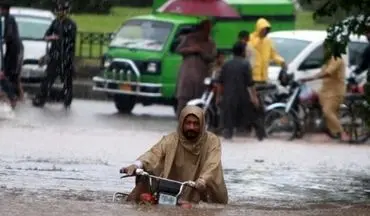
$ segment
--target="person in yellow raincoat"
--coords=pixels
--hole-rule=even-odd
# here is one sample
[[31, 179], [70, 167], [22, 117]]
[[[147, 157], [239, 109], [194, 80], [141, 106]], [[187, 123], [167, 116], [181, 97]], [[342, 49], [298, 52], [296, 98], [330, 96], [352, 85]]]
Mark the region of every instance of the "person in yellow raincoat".
[[302, 82], [306, 82], [321, 79], [323, 80], [321, 88], [319, 92], [319, 99], [326, 122], [327, 127], [332, 135], [337, 137], [344, 141], [348, 141], [348, 134], [344, 130], [341, 124], [339, 117], [339, 112], [340, 106], [343, 102], [345, 97], [346, 92], [345, 77], [345, 64], [342, 58], [332, 56], [330, 50], [329, 46], [325, 43], [324, 48], [324, 55], [326, 60], [321, 70], [321, 72], [312, 77], [301, 79]]
[[254, 48], [255, 52], [254, 60], [253, 73], [253, 79], [257, 85], [259, 83], [265, 84], [268, 80], [268, 68], [271, 60], [272, 60], [283, 67], [283, 69], [287, 69], [286, 68], [285, 60], [278, 54], [273, 45], [272, 40], [267, 37], [267, 36], [271, 29], [270, 23], [264, 18], [259, 18], [256, 23], [256, 28], [254, 32], [250, 35], [250, 39], [248, 45]]
[[[226, 188], [221, 160], [221, 146], [219, 138], [215, 134], [206, 131], [204, 114], [202, 109], [196, 106], [191, 106], [187, 105], [180, 113], [179, 123], [177, 131], [165, 136], [148, 151], [138, 158], [134, 164], [120, 170], [130, 175], [134, 174], [136, 169], [141, 168], [154, 175], [182, 182], [187, 181], [195, 181], [195, 189], [187, 187], [181, 197], [182, 201], [196, 203], [202, 201], [212, 203], [228, 204], [228, 193]], [[149, 192], [149, 185], [143, 178], [137, 177], [136, 185], [132, 192], [128, 195], [128, 201], [140, 201], [140, 195]]]

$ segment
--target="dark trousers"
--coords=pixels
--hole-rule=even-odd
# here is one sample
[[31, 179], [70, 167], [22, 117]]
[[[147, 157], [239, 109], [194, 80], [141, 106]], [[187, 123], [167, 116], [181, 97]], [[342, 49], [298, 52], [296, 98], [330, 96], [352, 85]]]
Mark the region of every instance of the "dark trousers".
[[23, 50], [21, 53], [17, 54], [11, 53], [7, 53], [4, 58], [4, 71], [5, 79], [1, 79], [0, 81], [0, 85], [2, 89], [10, 100], [15, 100], [18, 95], [19, 98], [20, 94], [20, 77], [21, 69], [23, 62]]
[[59, 96], [60, 97], [64, 98], [66, 100], [70, 100], [70, 102], [72, 101], [73, 81], [72, 71], [67, 71], [66, 70], [64, 74], [57, 73], [56, 68], [58, 68], [58, 62], [56, 61], [52, 61], [47, 65], [46, 75], [41, 83], [40, 88], [40, 92], [39, 99], [44, 101], [49, 97], [51, 89], [58, 75], [63, 83], [63, 89]]
[[235, 104], [224, 104], [223, 114], [224, 130], [224, 134], [223, 134], [225, 138], [232, 138], [233, 134], [234, 128], [239, 127], [245, 129], [250, 130], [254, 128], [258, 139], [261, 140], [265, 137], [264, 118], [264, 108], [262, 103], [257, 109], [254, 105], [250, 103], [242, 103], [242, 106], [238, 106]]
[[251, 122], [250, 124], [251, 128], [254, 128], [256, 135], [259, 140], [261, 140], [266, 137], [265, 128], [264, 121], [265, 123], [265, 113], [263, 101], [260, 97], [260, 107], [256, 108], [257, 107], [253, 107], [254, 113], [256, 115], [252, 115]]
[[13, 100], [17, 97], [16, 96], [15, 90], [11, 82], [6, 78], [0, 80], [0, 86], [3, 91], [4, 91], [7, 96], [9, 100]]

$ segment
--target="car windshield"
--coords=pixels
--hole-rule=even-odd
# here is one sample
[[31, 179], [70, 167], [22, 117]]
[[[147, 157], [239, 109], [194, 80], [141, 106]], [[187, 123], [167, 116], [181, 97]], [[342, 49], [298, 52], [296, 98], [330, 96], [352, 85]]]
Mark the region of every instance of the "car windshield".
[[15, 16], [16, 21], [18, 25], [19, 32], [21, 39], [25, 39], [38, 40], [43, 39], [45, 33], [52, 21], [51, 19], [40, 18], [36, 17], [27, 17]]
[[151, 50], [156, 51], [161, 51], [164, 47], [166, 43], [168, 37], [172, 30], [173, 26], [171, 23], [165, 22], [145, 20], [130, 20], [125, 23], [115, 35], [110, 45], [116, 47], [123, 47], [133, 49]]
[[292, 62], [298, 54], [304, 50], [310, 43], [309, 41], [295, 39], [276, 37], [271, 37], [271, 38], [278, 53], [284, 58], [286, 63], [288, 64]]

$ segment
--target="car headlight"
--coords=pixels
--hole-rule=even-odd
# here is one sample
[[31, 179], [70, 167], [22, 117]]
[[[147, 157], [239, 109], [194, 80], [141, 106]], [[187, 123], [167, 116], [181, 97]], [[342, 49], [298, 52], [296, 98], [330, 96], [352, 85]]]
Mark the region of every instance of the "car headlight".
[[149, 62], [147, 65], [147, 67], [146, 71], [152, 73], [157, 73], [158, 71], [158, 63], [153, 62]]

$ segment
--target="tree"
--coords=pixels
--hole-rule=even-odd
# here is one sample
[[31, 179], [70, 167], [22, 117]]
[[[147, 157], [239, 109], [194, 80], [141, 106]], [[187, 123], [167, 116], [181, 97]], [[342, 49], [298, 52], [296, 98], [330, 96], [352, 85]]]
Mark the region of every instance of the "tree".
[[[319, 0], [319, 4], [314, 13], [313, 18], [316, 19], [320, 17], [327, 16], [333, 16], [338, 10], [342, 10], [349, 14], [347, 18], [336, 23], [329, 25], [327, 30], [328, 34], [326, 41], [329, 45], [334, 56], [338, 57], [342, 54], [346, 53], [346, 48], [349, 41], [349, 36], [352, 34], [360, 35], [364, 34], [365, 30], [370, 28], [370, 0]], [[318, 1], [312, 0], [304, 0], [310, 4], [317, 3]]]

